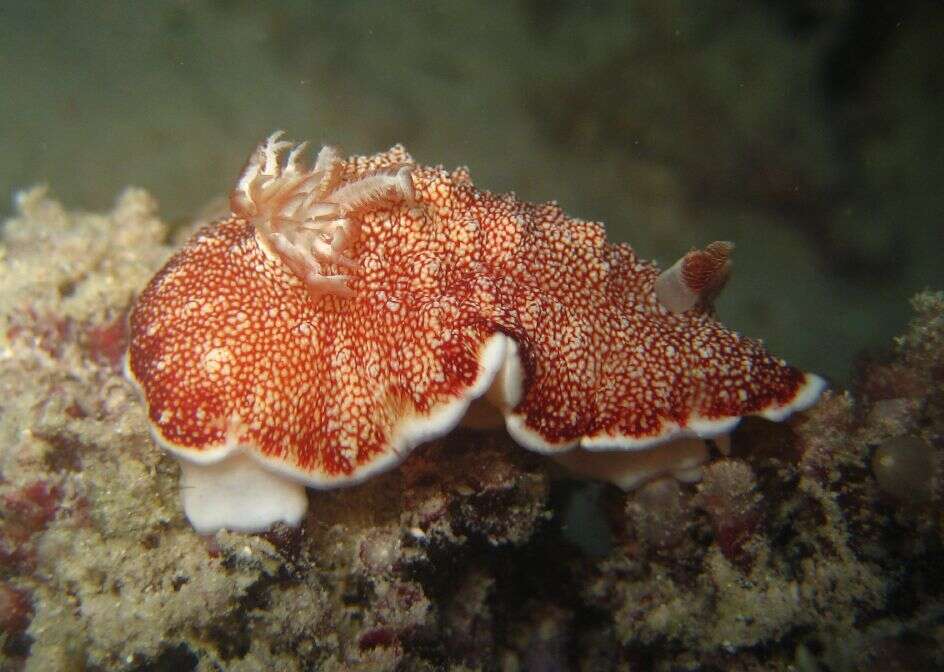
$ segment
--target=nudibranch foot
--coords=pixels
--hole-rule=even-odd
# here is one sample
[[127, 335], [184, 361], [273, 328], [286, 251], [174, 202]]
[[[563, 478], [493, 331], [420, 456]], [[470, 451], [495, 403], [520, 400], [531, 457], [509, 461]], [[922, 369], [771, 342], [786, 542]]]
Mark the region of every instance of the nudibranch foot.
[[306, 286], [314, 296], [330, 294], [349, 298], [352, 293], [346, 283], [349, 277], [343, 273], [331, 273], [332, 269], [354, 269], [359, 265], [346, 254], [358, 242], [361, 231], [360, 217], [392, 201], [413, 202], [412, 165], [403, 165], [383, 170], [343, 183], [341, 174], [344, 164], [336, 148], [326, 146], [321, 149], [313, 167], [309, 170], [300, 161], [308, 143], [295, 144], [281, 139], [284, 131], [277, 131], [260, 144], [249, 158], [229, 200], [235, 216], [248, 220], [255, 228], [258, 243], [267, 254], [277, 256]]
[[[713, 440], [724, 454], [730, 451], [730, 435], [743, 418], [733, 417], [713, 420], [694, 420], [685, 428], [667, 427], [662, 435], [641, 440], [635, 437], [604, 435], [583, 437], [577, 446], [565, 451], [549, 453], [552, 458], [578, 475], [614, 484], [624, 490], [633, 490], [650, 481], [669, 475], [682, 482], [695, 482], [701, 480], [701, 466], [710, 458], [706, 440]], [[826, 387], [826, 381], [813, 374], [806, 374], [806, 380], [794, 400], [787, 404], [767, 409], [754, 415], [778, 422], [813, 405]]]
[[250, 455], [238, 450], [220, 461], [203, 464], [180, 458], [181, 471], [180, 492], [184, 513], [196, 531], [202, 534], [211, 534], [224, 528], [240, 532], [257, 532], [266, 530], [279, 521], [291, 526], [299, 525], [307, 510], [308, 500], [305, 486], [297, 481], [285, 478], [260, 464]]
[[662, 445], [646, 449], [627, 451], [614, 450], [600, 451], [577, 448], [551, 457], [577, 475], [591, 479], [609, 482], [627, 491], [635, 489], [647, 482], [665, 476], [671, 476], [683, 482], [700, 481], [700, 466], [708, 460], [710, 454], [704, 440], [689, 438], [670, 440]]

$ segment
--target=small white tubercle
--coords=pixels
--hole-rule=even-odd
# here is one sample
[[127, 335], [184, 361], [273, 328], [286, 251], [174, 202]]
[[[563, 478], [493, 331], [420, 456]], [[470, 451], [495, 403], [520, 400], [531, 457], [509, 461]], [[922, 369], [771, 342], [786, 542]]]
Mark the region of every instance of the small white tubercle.
[[266, 530], [273, 524], [280, 521], [292, 526], [299, 525], [307, 510], [308, 500], [304, 485], [286, 478], [262, 466], [239, 449], [219, 462], [200, 464], [179, 458], [182, 471], [180, 485], [181, 498], [185, 514], [198, 533], [211, 534], [223, 528], [238, 532], [258, 532]]

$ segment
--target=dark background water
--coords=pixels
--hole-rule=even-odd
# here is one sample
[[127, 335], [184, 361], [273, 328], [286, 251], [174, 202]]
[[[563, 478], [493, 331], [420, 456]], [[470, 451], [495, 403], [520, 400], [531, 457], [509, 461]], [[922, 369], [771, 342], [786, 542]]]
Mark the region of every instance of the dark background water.
[[800, 365], [847, 384], [856, 355], [886, 348], [909, 316], [907, 299], [923, 287], [944, 287], [940, 258], [944, 208], [944, 56], [944, 3], [824, 0], [571, 2], [277, 2], [164, 0], [159, 2], [7, 3], [0, 4], [0, 187], [7, 196], [0, 213], [9, 214], [14, 191], [43, 180], [70, 207], [106, 210], [124, 185], [142, 185], [158, 196], [164, 217], [181, 223], [227, 192], [251, 147], [274, 128], [285, 128], [292, 138], [339, 144], [349, 152], [368, 153], [402, 141], [421, 163], [469, 166], [478, 186], [532, 200], [556, 199], [571, 214], [605, 221], [611, 236], [664, 263], [716, 238], [736, 241], [735, 276], [718, 304], [721, 318]]

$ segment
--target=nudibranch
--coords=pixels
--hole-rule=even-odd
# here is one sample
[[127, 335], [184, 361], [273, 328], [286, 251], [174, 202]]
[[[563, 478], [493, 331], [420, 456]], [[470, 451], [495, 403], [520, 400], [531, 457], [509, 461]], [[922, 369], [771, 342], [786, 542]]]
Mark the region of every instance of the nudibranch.
[[499, 421], [523, 447], [555, 456], [583, 473], [607, 476], [627, 487], [658, 474], [692, 475], [706, 456], [703, 440], [728, 434], [745, 414], [779, 420], [814, 403], [824, 386], [822, 379], [789, 366], [756, 343], [724, 328], [715, 318], [710, 301], [727, 277], [731, 245], [718, 242], [690, 253], [666, 271], [638, 258], [630, 245], [608, 243], [602, 224], [567, 217], [555, 203], [533, 204], [474, 188], [467, 170], [416, 165], [401, 145], [374, 156], [343, 158], [335, 148], [324, 147], [310, 167], [301, 160], [305, 145], [292, 145], [276, 133], [259, 145], [246, 164], [231, 197], [232, 215], [200, 230], [153, 278], [133, 307], [127, 373], [143, 392], [155, 440], [180, 460], [183, 509], [196, 530], [261, 530], [278, 521], [298, 525], [307, 509], [306, 489], [351, 485], [401, 462], [416, 445], [448, 433], [465, 417], [474, 425]]

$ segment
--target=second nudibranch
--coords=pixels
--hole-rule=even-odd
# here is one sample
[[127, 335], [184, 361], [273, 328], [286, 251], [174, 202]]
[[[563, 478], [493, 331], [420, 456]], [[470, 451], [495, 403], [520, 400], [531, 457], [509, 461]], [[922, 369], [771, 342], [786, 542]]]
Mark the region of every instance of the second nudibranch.
[[414, 446], [450, 432], [466, 416], [477, 425], [499, 423], [525, 448], [555, 456], [576, 470], [629, 487], [663, 473], [695, 478], [707, 454], [703, 439], [727, 435], [745, 414], [779, 420], [814, 403], [824, 385], [822, 379], [789, 366], [754, 342], [724, 328], [713, 316], [711, 300], [727, 278], [731, 245], [718, 242], [690, 253], [666, 271], [638, 258], [629, 245], [608, 243], [602, 224], [567, 217], [555, 203], [533, 204], [476, 189], [467, 171], [418, 166], [400, 145], [380, 154], [343, 159], [334, 148], [323, 147], [311, 168], [301, 162], [304, 145], [294, 146], [275, 133], [252, 153], [231, 197], [232, 215], [200, 230], [154, 277], [133, 307], [127, 373], [142, 389], [156, 441], [180, 459], [184, 512], [199, 531], [264, 529], [277, 521], [298, 525], [308, 507], [304, 487], [327, 488], [355, 483], [402, 461]]

